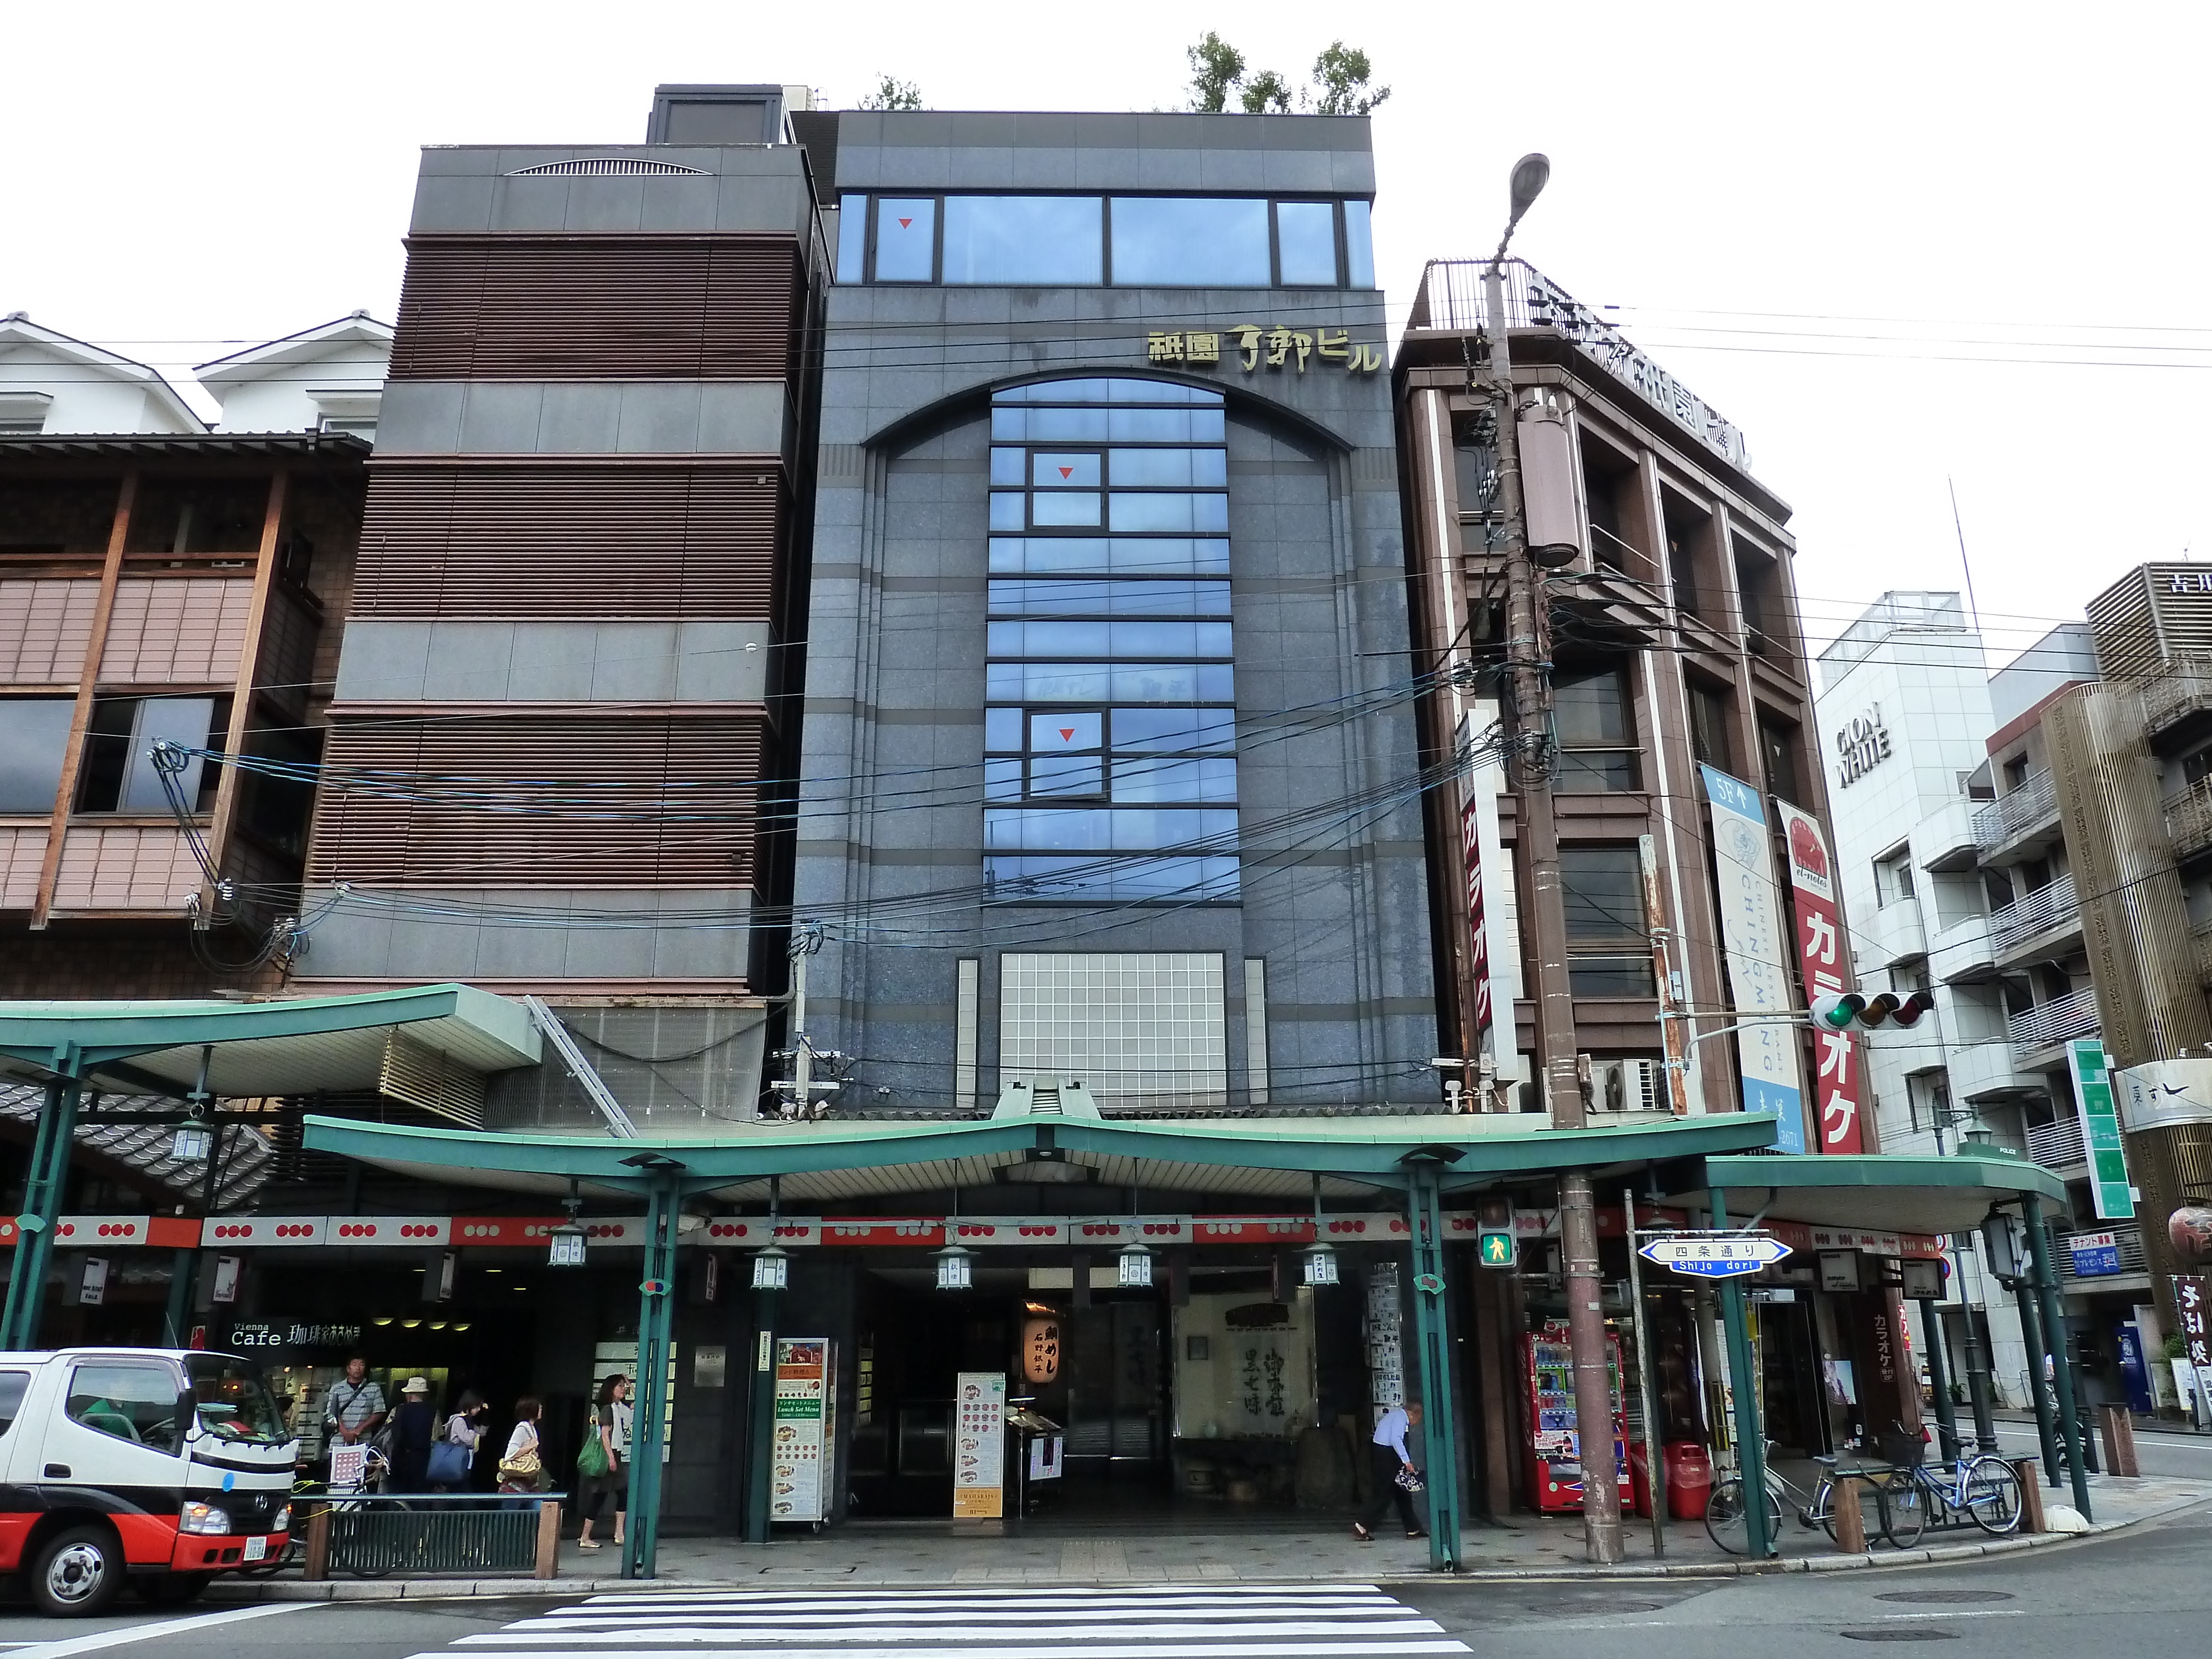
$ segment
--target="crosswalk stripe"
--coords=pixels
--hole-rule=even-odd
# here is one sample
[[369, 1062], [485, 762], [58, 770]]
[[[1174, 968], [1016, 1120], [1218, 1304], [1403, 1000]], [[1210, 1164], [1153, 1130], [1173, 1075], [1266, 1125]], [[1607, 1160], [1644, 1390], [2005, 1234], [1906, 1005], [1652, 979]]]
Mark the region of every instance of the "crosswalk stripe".
[[1376, 1584], [1351, 1583], [1296, 1584], [1164, 1583], [1114, 1587], [1110, 1591], [1073, 1586], [1058, 1589], [1039, 1587], [1019, 1590], [981, 1588], [968, 1590], [933, 1587], [915, 1589], [876, 1589], [866, 1591], [832, 1590], [813, 1594], [791, 1589], [706, 1590], [637, 1590], [599, 1594], [586, 1598], [576, 1607], [606, 1606], [633, 1607], [703, 1605], [764, 1600], [805, 1599], [839, 1604], [863, 1596], [889, 1601], [923, 1598], [951, 1601], [996, 1601], [1019, 1595], [1102, 1597], [1126, 1602], [1151, 1598], [1196, 1596], [1218, 1601], [1249, 1598], [1330, 1599], [1351, 1595], [1379, 1596], [1384, 1594]]
[[1279, 1635], [1300, 1637], [1437, 1633], [1442, 1627], [1431, 1620], [1379, 1618], [1356, 1622], [1304, 1620], [1209, 1623], [1203, 1621], [1147, 1622], [1134, 1619], [1097, 1624], [1040, 1624], [1028, 1615], [1008, 1615], [1006, 1628], [994, 1628], [988, 1623], [935, 1624], [921, 1620], [842, 1632], [830, 1620], [817, 1624], [766, 1623], [741, 1629], [685, 1627], [650, 1629], [631, 1634], [618, 1631], [554, 1632], [544, 1631], [473, 1635], [460, 1638], [459, 1645], [507, 1648], [532, 1645], [601, 1648], [672, 1643], [723, 1644], [865, 1640], [978, 1640], [994, 1638], [1061, 1641], [1122, 1636], [1170, 1639]]
[[[1158, 1643], [1053, 1646], [1049, 1659], [1302, 1659], [1307, 1656], [1390, 1656], [1430, 1654], [1463, 1654], [1472, 1651], [1464, 1643], [1446, 1638], [1399, 1641], [1251, 1642]], [[991, 1646], [783, 1647], [780, 1659], [1006, 1659], [1011, 1650], [1006, 1643], [1018, 1632], [993, 1632]], [[696, 1649], [629, 1651], [624, 1659], [699, 1659]], [[544, 1653], [517, 1652], [509, 1659], [574, 1659], [570, 1650], [550, 1650]], [[411, 1656], [411, 1659], [440, 1659], [435, 1652]]]
[[534, 1628], [579, 1631], [624, 1628], [732, 1627], [819, 1615], [849, 1623], [890, 1622], [909, 1619], [954, 1620], [965, 1618], [1022, 1619], [1054, 1613], [1079, 1615], [1112, 1613], [1236, 1619], [1270, 1613], [1287, 1616], [1384, 1614], [1401, 1610], [1398, 1604], [1384, 1597], [1359, 1602], [1243, 1602], [1227, 1607], [1194, 1601], [1148, 1602], [1131, 1607], [1095, 1598], [1079, 1601], [947, 1604], [932, 1601], [901, 1605], [865, 1601], [840, 1606], [822, 1604], [760, 1605], [742, 1613], [718, 1611], [639, 1615], [596, 1614], [574, 1618], [557, 1614], [509, 1624], [507, 1630]]

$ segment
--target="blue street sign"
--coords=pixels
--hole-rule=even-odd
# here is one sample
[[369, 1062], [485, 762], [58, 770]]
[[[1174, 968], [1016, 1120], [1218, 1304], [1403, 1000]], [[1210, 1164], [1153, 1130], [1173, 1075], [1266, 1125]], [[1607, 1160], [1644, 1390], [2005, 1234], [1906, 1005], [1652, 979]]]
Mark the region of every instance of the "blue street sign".
[[1769, 1235], [1729, 1233], [1671, 1235], [1655, 1238], [1640, 1247], [1639, 1255], [1675, 1273], [1692, 1277], [1723, 1278], [1754, 1273], [1791, 1254], [1790, 1249]]

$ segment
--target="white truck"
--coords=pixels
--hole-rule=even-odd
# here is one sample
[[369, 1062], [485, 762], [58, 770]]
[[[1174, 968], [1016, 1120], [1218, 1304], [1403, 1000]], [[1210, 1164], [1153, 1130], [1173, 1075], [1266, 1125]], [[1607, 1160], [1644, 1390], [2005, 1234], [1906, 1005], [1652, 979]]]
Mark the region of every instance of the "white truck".
[[90, 1615], [107, 1607], [127, 1583], [143, 1599], [156, 1603], [184, 1601], [200, 1593], [216, 1574], [279, 1557], [287, 1547], [297, 1446], [252, 1358], [195, 1351], [86, 1347], [0, 1355], [0, 1574], [15, 1574], [42, 1611], [57, 1615]]

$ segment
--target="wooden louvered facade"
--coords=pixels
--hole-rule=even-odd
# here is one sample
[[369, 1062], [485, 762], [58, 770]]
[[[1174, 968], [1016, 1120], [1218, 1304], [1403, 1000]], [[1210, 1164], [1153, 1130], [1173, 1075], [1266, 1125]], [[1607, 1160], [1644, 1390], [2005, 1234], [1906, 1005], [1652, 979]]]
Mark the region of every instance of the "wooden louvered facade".
[[804, 325], [806, 289], [795, 239], [769, 236], [667, 237], [412, 237], [391, 368], [392, 380], [783, 380], [793, 373]]
[[767, 620], [771, 614], [779, 549], [785, 544], [788, 514], [781, 469], [578, 464], [508, 465], [398, 465], [376, 469], [354, 601], [354, 615], [388, 618], [574, 617]]
[[501, 713], [486, 708], [443, 718], [342, 720], [329, 736], [309, 881], [415, 888], [735, 889], [753, 884], [764, 723], [757, 713], [678, 708]]

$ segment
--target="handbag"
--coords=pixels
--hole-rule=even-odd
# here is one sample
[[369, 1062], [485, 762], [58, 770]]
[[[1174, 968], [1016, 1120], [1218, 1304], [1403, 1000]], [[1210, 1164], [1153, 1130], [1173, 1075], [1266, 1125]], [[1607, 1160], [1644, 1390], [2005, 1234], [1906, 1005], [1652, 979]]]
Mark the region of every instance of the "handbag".
[[1395, 1484], [1399, 1489], [1409, 1494], [1419, 1494], [1425, 1491], [1425, 1482], [1415, 1470], [1401, 1467], [1394, 1478]]
[[434, 1486], [456, 1486], [465, 1482], [469, 1473], [471, 1459], [469, 1448], [448, 1439], [434, 1444], [429, 1452], [426, 1473], [428, 1480]]
[[611, 1463], [596, 1418], [588, 1427], [586, 1437], [577, 1453], [576, 1468], [579, 1476], [586, 1479], [597, 1479], [608, 1474]]
[[501, 1459], [496, 1471], [501, 1486], [526, 1490], [538, 1490], [542, 1479], [543, 1470], [538, 1439], [533, 1430], [532, 1438], [527, 1446]]

